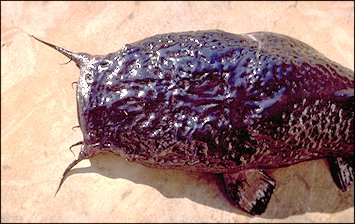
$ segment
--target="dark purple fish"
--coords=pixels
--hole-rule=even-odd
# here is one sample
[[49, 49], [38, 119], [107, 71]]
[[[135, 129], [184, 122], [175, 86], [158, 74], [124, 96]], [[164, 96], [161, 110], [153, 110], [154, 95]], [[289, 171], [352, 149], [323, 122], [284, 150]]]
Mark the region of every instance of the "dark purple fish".
[[353, 184], [354, 126], [354, 72], [329, 59], [305, 43], [284, 35], [266, 32], [260, 32], [237, 35], [217, 30], [165, 34], [153, 36], [125, 46], [119, 51], [105, 55], [95, 56], [84, 53], [74, 53], [35, 38], [57, 50], [75, 62], [81, 71], [77, 87], [77, 102], [79, 125], [83, 134], [83, 140], [75, 145], [82, 145], [79, 157], [68, 166], [63, 175], [61, 185], [67, 173], [79, 162], [102, 152], [111, 152], [133, 161], [152, 167], [214, 173], [222, 176], [225, 193], [234, 205], [253, 215], [263, 214], [277, 183], [263, 170], [292, 165], [303, 161], [328, 158], [334, 181], [341, 190], [345, 191]]

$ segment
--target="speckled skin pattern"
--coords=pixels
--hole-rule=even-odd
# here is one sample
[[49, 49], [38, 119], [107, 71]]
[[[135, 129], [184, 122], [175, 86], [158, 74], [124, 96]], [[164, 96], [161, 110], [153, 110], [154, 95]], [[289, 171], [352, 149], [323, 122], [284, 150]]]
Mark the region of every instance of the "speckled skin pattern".
[[79, 156], [65, 170], [57, 191], [63, 183], [67, 173], [79, 162], [102, 152], [113, 152], [129, 160], [153, 167], [215, 173], [222, 181], [223, 191], [233, 205], [252, 215], [261, 214], [265, 211], [277, 183], [263, 169], [282, 167], [311, 159], [327, 158], [334, 182], [343, 191], [347, 191], [354, 181], [353, 157], [354, 153], [354, 109], [354, 75], [352, 71], [328, 59], [308, 45], [290, 37], [274, 33], [260, 32], [237, 35], [217, 30], [161, 34], [125, 46], [117, 52], [106, 55], [93, 56], [86, 53], [75, 53], [33, 37], [60, 52], [75, 62], [81, 72], [77, 86], [77, 104], [79, 125], [83, 134], [83, 140], [71, 146], [81, 145]]
[[333, 62], [311, 47], [293, 38], [274, 33], [260, 32], [238, 35], [216, 30], [157, 35], [125, 46], [117, 52], [102, 56], [91, 56], [87, 54], [81, 54], [81, 61], [76, 64], [82, 69], [77, 88], [78, 112], [79, 124], [84, 137], [80, 156], [83, 160], [103, 151], [110, 151], [132, 161], [159, 168], [172, 168], [215, 173], [237, 172], [241, 170], [272, 168], [291, 165], [303, 161], [321, 158], [331, 154], [338, 157], [353, 155], [354, 143], [353, 110], [354, 88], [353, 71]]

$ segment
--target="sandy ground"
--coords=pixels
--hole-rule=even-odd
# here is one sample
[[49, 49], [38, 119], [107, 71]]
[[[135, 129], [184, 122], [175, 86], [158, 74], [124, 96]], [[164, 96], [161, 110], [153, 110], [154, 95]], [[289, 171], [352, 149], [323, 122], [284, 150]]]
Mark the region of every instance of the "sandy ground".
[[[103, 54], [116, 51], [126, 43], [130, 43], [158, 33], [210, 29], [219, 29], [234, 33], [241, 33], [257, 31], [270, 31], [286, 34], [306, 42], [336, 62], [354, 70], [354, 2], [66, 2], [1, 2], [1, 222], [199, 222], [354, 222], [354, 187], [344, 193], [338, 190], [331, 178], [326, 162], [322, 160], [308, 162], [276, 170], [270, 174], [277, 180], [277, 188], [264, 215], [252, 217], [235, 208], [225, 199], [212, 175], [170, 170], [159, 170], [128, 162], [117, 156], [106, 154], [81, 162], [70, 174], [58, 195], [53, 197], [62, 173], [74, 157], [67, 147], [83, 138], [79, 129], [71, 130], [77, 123], [75, 91], [70, 84], [78, 79], [79, 71], [73, 62], [62, 66], [68, 59], [26, 35], [28, 33], [73, 51]], [[74, 148], [76, 154], [80, 148]]]

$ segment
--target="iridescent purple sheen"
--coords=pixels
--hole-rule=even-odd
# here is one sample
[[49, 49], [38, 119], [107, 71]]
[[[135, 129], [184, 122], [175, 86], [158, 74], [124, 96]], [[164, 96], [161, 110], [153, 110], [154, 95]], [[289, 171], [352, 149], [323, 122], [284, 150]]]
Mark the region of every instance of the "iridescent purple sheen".
[[239, 35], [218, 31], [200, 31], [157, 35], [126, 46], [117, 52], [102, 56], [94, 56], [86, 66], [80, 66], [81, 74], [77, 90], [79, 119], [84, 138], [83, 152], [88, 156], [104, 151], [111, 151], [129, 159], [151, 166], [162, 168], [176, 168], [216, 173], [233, 172], [250, 168], [271, 168], [289, 165], [306, 160], [321, 158], [329, 154], [341, 155], [353, 154], [353, 102], [354, 84], [352, 71], [328, 59], [311, 47], [293, 38], [278, 34], [263, 32]]
[[101, 56], [94, 56], [84, 53], [74, 53], [37, 39], [61, 52], [76, 63], [81, 72], [77, 87], [77, 101], [79, 125], [83, 134], [83, 140], [72, 146], [81, 144], [80, 156], [70, 164], [65, 171], [59, 187], [61, 186], [67, 173], [79, 162], [102, 152], [112, 152], [132, 161], [159, 168], [179, 169], [222, 174], [225, 192], [234, 205], [253, 215], [263, 213], [276, 186], [276, 182], [261, 170], [286, 166], [305, 161], [327, 157], [335, 183], [343, 191], [348, 190], [354, 179], [352, 158], [354, 154], [354, 75], [352, 71], [330, 60], [308, 45], [291, 37], [273, 33], [260, 32], [237, 35], [217, 30], [165, 34], [153, 36], [125, 46], [117, 52]]

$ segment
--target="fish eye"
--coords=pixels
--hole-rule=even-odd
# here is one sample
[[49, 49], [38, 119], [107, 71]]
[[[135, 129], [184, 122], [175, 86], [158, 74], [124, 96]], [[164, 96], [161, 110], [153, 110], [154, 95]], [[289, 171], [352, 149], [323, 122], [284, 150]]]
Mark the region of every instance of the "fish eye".
[[109, 62], [105, 60], [106, 61], [101, 61], [99, 65], [102, 66], [108, 66], [109, 64]]

